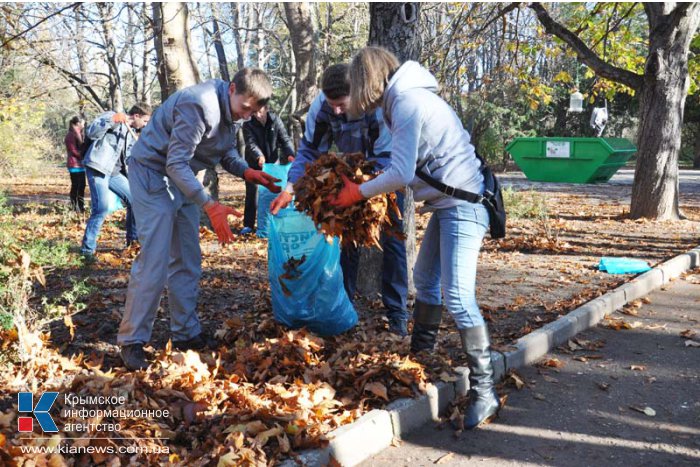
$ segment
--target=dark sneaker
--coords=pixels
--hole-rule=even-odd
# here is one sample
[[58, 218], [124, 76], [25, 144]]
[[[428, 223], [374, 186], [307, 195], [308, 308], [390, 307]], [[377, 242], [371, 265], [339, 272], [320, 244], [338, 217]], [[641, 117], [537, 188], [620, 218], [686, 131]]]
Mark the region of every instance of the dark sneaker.
[[389, 320], [389, 332], [399, 336], [404, 337], [408, 335], [407, 326], [407, 319], [390, 317]]
[[216, 344], [211, 342], [206, 338], [204, 336], [202, 332], [196, 336], [187, 340], [181, 341], [172, 341], [172, 348], [176, 350], [184, 351], [189, 350], [201, 350]]
[[123, 345], [120, 350], [120, 355], [125, 367], [131, 371], [145, 370], [148, 366], [142, 344]]

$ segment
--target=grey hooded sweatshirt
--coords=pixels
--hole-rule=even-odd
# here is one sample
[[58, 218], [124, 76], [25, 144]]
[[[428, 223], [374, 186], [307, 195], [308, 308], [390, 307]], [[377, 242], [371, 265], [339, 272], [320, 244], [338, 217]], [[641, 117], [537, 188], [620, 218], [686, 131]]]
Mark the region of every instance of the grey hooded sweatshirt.
[[390, 165], [376, 178], [362, 184], [360, 190], [366, 198], [400, 189], [408, 184], [414, 191], [414, 200], [425, 201], [428, 208], [441, 209], [452, 207], [467, 202], [447, 195], [436, 190], [415, 175], [416, 168], [421, 167], [424, 172], [447, 185], [479, 194], [483, 193], [483, 177], [480, 170], [481, 164], [470, 141], [470, 136], [451, 107], [437, 95], [438, 83], [431, 73], [416, 62], [408, 61], [399, 68], [390, 80], [383, 94], [383, 114], [394, 143]]
[[195, 174], [205, 168], [214, 169], [219, 162], [225, 170], [241, 178], [248, 165], [236, 150], [236, 130], [243, 121], [234, 121], [231, 113], [228, 82], [221, 80], [210, 80], [183, 89], [170, 96], [155, 112], [131, 151], [132, 158], [143, 165], [169, 177], [188, 199], [201, 206], [210, 200], [201, 183], [196, 179]]

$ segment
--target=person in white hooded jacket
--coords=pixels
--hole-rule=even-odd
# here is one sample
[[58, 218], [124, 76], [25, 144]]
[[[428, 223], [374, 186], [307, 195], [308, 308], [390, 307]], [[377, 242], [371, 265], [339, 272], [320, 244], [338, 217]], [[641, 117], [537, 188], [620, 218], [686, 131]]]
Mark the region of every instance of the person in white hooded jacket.
[[493, 386], [493, 368], [490, 358], [490, 345], [488, 331], [476, 301], [475, 290], [477, 263], [482, 240], [489, 226], [488, 212], [483, 205], [462, 200], [439, 191], [417, 176], [417, 171], [447, 186], [479, 194], [484, 190], [480, 161], [470, 140], [470, 136], [452, 108], [436, 94], [438, 83], [429, 71], [412, 60], [400, 65], [395, 56], [383, 48], [366, 46], [353, 57], [350, 69], [351, 91], [350, 110], [355, 113], [367, 112], [380, 106], [394, 144], [390, 165], [376, 178], [358, 185], [345, 178], [345, 186], [335, 197], [333, 204], [339, 207], [347, 207], [364, 199], [410, 186], [416, 201], [425, 201], [425, 207], [433, 211], [415, 264], [414, 277], [416, 294], [411, 352], [431, 351], [435, 345], [442, 314], [442, 297], [457, 326], [470, 370], [470, 403], [465, 414], [465, 428], [474, 428], [496, 414], [500, 408], [498, 396]]

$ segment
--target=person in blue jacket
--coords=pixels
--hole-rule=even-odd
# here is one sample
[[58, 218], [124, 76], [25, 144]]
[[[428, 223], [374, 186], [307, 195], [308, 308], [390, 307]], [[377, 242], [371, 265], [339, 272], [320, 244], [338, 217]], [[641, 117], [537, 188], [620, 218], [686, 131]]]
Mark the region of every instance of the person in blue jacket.
[[[271, 211], [274, 215], [291, 202], [294, 184], [303, 174], [306, 166], [335, 145], [339, 152], [348, 153], [363, 152], [368, 159], [376, 162], [375, 170], [382, 170], [389, 164], [392, 148], [391, 138], [382, 118], [381, 110], [358, 114], [352, 118], [348, 113], [350, 86], [347, 64], [335, 64], [325, 69], [321, 83], [322, 91], [312, 103], [306, 118], [305, 132], [288, 176], [288, 185], [271, 204]], [[407, 263], [405, 242], [383, 232], [380, 241], [383, 253], [381, 290], [390, 332], [403, 336], [407, 335], [408, 314], [406, 305], [408, 285]], [[354, 247], [344, 247], [341, 252], [341, 265], [346, 293], [352, 301], [356, 290], [360, 250]], [[400, 232], [402, 228], [401, 219], [393, 218], [395, 228]], [[399, 207], [403, 210], [403, 192], [397, 192]]]
[[158, 108], [133, 149], [129, 169], [129, 182], [141, 246], [140, 252], [132, 266], [124, 311], [117, 338], [121, 357], [128, 370], [139, 370], [148, 367], [143, 347], [150, 339], [162, 293], [167, 284], [173, 348], [199, 350], [212, 342], [203, 334], [196, 310], [201, 272], [201, 252], [199, 242], [200, 207], [204, 209], [221, 244], [232, 242], [233, 236], [226, 217], [241, 214], [211, 199], [196, 177], [197, 173], [207, 168], [214, 169], [219, 162], [225, 170], [249, 182], [263, 185], [272, 191], [279, 192], [278, 180], [262, 171], [250, 169], [236, 149], [236, 133], [240, 125], [269, 100], [273, 89], [263, 70], [244, 68], [237, 72], [230, 83], [222, 80], [211, 80], [185, 88], [173, 94]]
[[111, 111], [106, 112], [97, 117], [86, 129], [86, 140], [90, 144], [83, 161], [90, 190], [91, 206], [91, 214], [87, 222], [80, 252], [88, 257], [94, 255], [100, 230], [109, 212], [109, 191], [115, 193], [127, 207], [126, 224], [126, 245], [128, 246], [138, 239], [131, 203], [131, 197], [127, 176], [127, 164], [135, 141], [133, 129], [139, 131], [149, 123], [152, 110], [148, 104], [140, 103], [133, 106], [127, 114]]
[[399, 189], [407, 185], [412, 187], [415, 201], [425, 201], [425, 207], [433, 212], [426, 229], [414, 269], [414, 282], [417, 289], [411, 343], [411, 352], [430, 351], [434, 348], [442, 315], [443, 300], [457, 327], [470, 371], [470, 402], [465, 412], [464, 427], [473, 429], [496, 414], [500, 408], [500, 402], [494, 386], [488, 329], [477, 304], [475, 290], [477, 263], [482, 241], [489, 224], [488, 212], [482, 204], [468, 202], [436, 190], [417, 175], [417, 171], [450, 187], [483, 194], [484, 180], [474, 146], [456, 113], [437, 93], [438, 83], [431, 73], [416, 62], [408, 61], [401, 65], [393, 54], [381, 47], [364, 47], [353, 59], [350, 67], [351, 89], [351, 111], [367, 113], [380, 106], [394, 143], [390, 165], [377, 177], [361, 184], [356, 184], [345, 178], [345, 185], [332, 202], [336, 206], [347, 207], [363, 199]]

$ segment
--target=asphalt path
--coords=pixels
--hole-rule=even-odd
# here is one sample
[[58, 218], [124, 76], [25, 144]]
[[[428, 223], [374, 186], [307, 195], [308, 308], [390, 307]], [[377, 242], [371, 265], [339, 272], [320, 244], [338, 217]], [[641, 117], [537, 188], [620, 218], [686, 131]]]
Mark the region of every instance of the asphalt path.
[[[470, 465], [495, 466], [531, 465], [563, 466], [639, 466], [700, 465], [700, 347], [700, 269], [694, 275], [673, 282], [648, 296], [650, 303], [630, 308], [636, 317], [616, 312], [613, 316], [631, 325], [632, 329], [616, 330], [600, 325], [577, 336], [577, 341], [557, 349], [546, 357], [545, 363], [558, 358], [561, 367], [537, 366], [527, 367], [517, 372], [525, 385], [520, 391], [510, 384], [505, 389], [509, 394], [506, 406], [494, 422], [478, 430], [459, 434], [448, 424], [430, 424], [409, 435], [396, 447], [390, 447], [360, 465], [382, 467], [443, 465], [447, 466]], [[593, 342], [603, 344], [597, 351], [578, 348], [580, 344], [593, 346]], [[696, 333], [694, 338], [682, 337], [681, 333], [689, 330]]]

